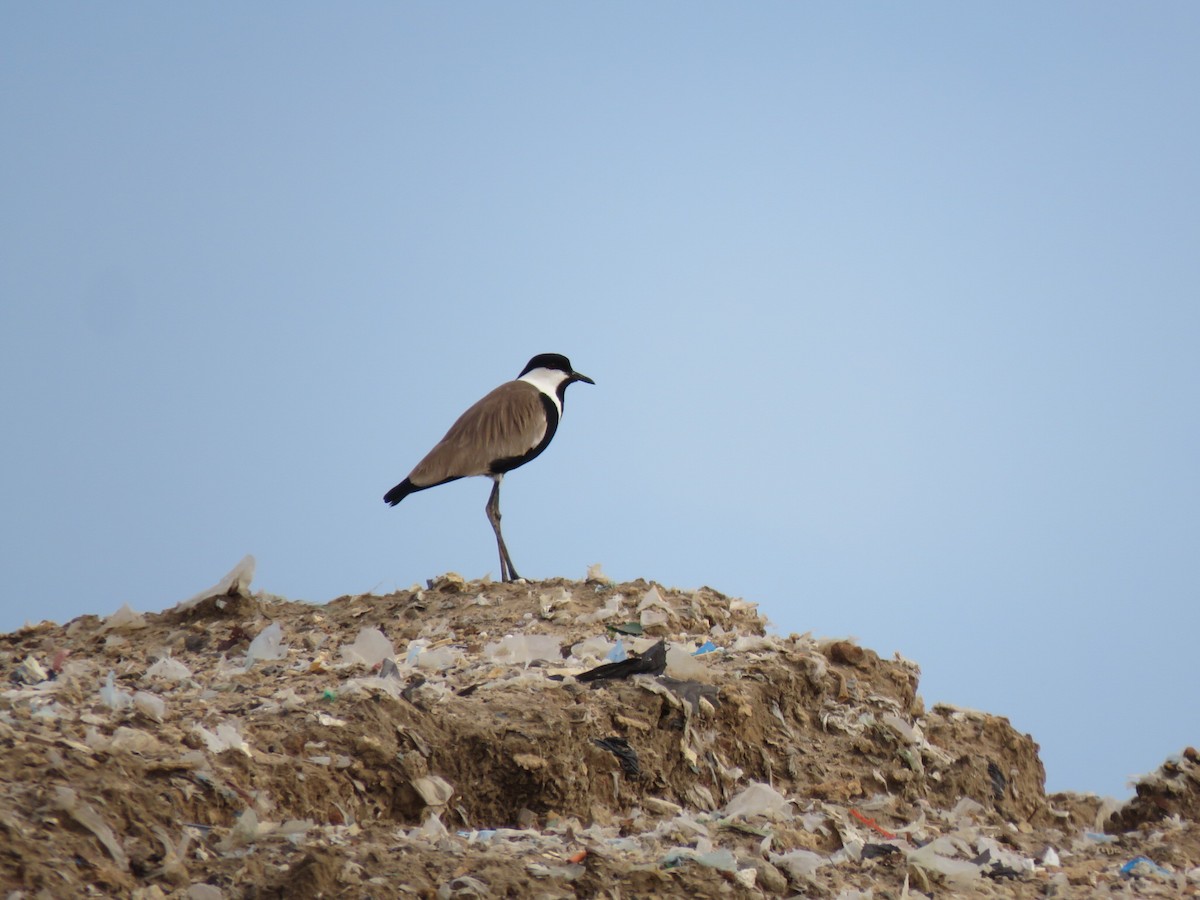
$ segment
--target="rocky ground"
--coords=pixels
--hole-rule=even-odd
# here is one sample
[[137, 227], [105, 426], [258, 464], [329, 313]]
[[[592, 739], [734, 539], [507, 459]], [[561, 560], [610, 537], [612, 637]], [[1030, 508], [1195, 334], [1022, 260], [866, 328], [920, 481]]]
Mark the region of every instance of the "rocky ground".
[[822, 898], [1189, 896], [1200, 893], [1200, 763], [1190, 749], [1141, 782], [1135, 798], [1118, 810], [1092, 796], [1046, 793], [1036, 742], [995, 715], [922, 703], [915, 663], [880, 657], [855, 643], [771, 634], [753, 604], [706, 589], [681, 591], [641, 581], [613, 585], [595, 570], [588, 580], [505, 585], [447, 577], [388, 596], [346, 596], [321, 607], [251, 593], [245, 564], [213, 589], [160, 614], [117, 613], [29, 627], [0, 637], [0, 666], [8, 680], [0, 706], [0, 886], [9, 898], [487, 898], [817, 897]]

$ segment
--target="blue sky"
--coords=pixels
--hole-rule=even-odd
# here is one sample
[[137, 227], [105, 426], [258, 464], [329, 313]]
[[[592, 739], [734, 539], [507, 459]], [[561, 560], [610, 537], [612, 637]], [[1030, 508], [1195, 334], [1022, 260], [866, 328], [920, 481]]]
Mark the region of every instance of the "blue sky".
[[554, 446], [504, 482], [505, 537], [522, 574], [579, 577], [596, 561], [611, 577], [715, 588], [759, 602], [779, 631], [845, 635], [923, 665], [922, 696], [1003, 714], [1041, 743], [1049, 787], [1125, 795], [1125, 781], [1196, 739], [1193, 646], [1198, 629], [1200, 305], [1199, 7], [1085, 2], [1046, 4], [290, 4], [286, 6], [6, 4], [0, 9], [0, 378], [4, 417], [0, 629], [119, 608], [160, 610], [212, 583], [247, 552], [259, 557], [257, 586], [299, 600], [402, 588], [449, 569], [473, 578], [498, 571], [482, 480], [459, 481], [388, 508], [380, 500], [468, 405], [540, 352], [563, 352], [597, 384], [573, 386]]

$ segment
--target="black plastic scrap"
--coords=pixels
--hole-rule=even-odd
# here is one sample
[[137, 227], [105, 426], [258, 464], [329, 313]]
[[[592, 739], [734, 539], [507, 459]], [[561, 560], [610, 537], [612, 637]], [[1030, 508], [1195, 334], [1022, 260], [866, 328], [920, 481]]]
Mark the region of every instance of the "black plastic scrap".
[[641, 773], [638, 757], [635, 750], [629, 745], [626, 739], [617, 736], [600, 739], [594, 739], [594, 743], [600, 748], [610, 751], [618, 757], [622, 771], [628, 776], [634, 778], [640, 777]]
[[1002, 863], [1001, 861], [992, 859], [990, 850], [985, 850], [975, 858], [970, 861], [980, 867], [985, 876], [995, 879], [1019, 877], [1020, 873], [1015, 869]]
[[636, 674], [661, 675], [666, 669], [666, 646], [664, 641], [660, 640], [639, 656], [632, 656], [619, 662], [602, 664], [577, 676], [577, 681], [584, 682], [627, 678]]
[[989, 760], [987, 770], [992, 786], [995, 800], [1002, 800], [1004, 797], [1007, 781], [1003, 773], [999, 767], [995, 762]]
[[867, 843], [862, 846], [861, 854], [862, 858], [869, 859], [887, 857], [900, 852], [900, 848], [894, 844], [886, 843]]
[[644, 634], [644, 630], [642, 626], [639, 622], [631, 622], [623, 624], [611, 625], [607, 626], [610, 631], [628, 636], [640, 636]]

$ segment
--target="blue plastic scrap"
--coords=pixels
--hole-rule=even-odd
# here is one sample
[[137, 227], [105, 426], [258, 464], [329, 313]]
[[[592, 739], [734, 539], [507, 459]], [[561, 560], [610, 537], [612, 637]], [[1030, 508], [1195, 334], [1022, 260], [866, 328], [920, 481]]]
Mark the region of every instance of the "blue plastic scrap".
[[711, 640], [707, 641], [692, 654], [696, 656], [716, 651], [718, 648]]
[[1120, 868], [1121, 875], [1133, 876], [1145, 873], [1141, 870], [1146, 870], [1150, 873], [1168, 876], [1172, 874], [1171, 871], [1159, 865], [1144, 855], [1140, 855], [1132, 859]]

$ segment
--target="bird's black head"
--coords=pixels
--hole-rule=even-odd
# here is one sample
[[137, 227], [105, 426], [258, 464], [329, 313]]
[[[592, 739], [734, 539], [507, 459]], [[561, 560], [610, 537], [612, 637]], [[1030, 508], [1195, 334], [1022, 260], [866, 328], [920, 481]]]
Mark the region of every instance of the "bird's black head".
[[593, 380], [587, 376], [574, 371], [569, 359], [563, 355], [554, 353], [547, 353], [534, 356], [527, 364], [518, 377], [522, 377], [534, 370], [540, 368], [564, 372], [568, 377], [565, 383], [580, 381], [590, 384], [594, 384]]

